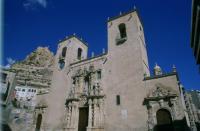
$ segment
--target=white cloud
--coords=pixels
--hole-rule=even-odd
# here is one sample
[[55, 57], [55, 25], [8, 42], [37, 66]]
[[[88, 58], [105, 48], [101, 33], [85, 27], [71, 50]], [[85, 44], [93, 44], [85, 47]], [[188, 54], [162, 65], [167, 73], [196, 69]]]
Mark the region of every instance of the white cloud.
[[6, 64], [8, 65], [4, 66], [5, 69], [8, 69], [12, 66], [10, 64]]
[[37, 7], [41, 7], [46, 8], [47, 6], [47, 0], [25, 0], [23, 4], [23, 5], [25, 9], [29, 9], [34, 10], [39, 8]]
[[7, 58], [8, 65], [9, 64], [11, 65], [15, 63], [15, 60], [9, 57], [10, 58]]
[[3, 66], [1, 66], [2, 69], [2, 67], [7, 69], [11, 67], [11, 65], [13, 65], [16, 61], [13, 59], [9, 57], [8, 59], [7, 57], [7, 65]]

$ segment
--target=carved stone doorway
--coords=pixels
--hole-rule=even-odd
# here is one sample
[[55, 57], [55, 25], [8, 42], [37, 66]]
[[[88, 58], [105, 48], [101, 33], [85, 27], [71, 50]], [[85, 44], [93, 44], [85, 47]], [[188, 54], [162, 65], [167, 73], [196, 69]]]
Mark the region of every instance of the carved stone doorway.
[[171, 115], [169, 111], [165, 109], [161, 109], [159, 110], [158, 110], [156, 114], [157, 120], [157, 124], [155, 128], [155, 131], [174, 131], [172, 120], [172, 119]]
[[35, 131], [40, 131], [42, 119], [42, 115], [40, 113], [37, 118], [36, 127]]
[[84, 108], [79, 108], [79, 120], [78, 127], [78, 131], [86, 131], [87, 130], [88, 122], [88, 108], [86, 107], [82, 107]]

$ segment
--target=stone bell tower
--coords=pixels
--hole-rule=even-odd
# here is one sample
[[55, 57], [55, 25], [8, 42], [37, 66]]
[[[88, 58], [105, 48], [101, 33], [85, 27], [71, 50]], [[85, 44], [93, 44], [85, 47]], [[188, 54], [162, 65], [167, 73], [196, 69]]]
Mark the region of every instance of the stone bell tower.
[[71, 36], [59, 42], [58, 48], [54, 60], [54, 65], [52, 81], [52, 85], [49, 93], [46, 98], [48, 107], [47, 110], [45, 121], [46, 126], [50, 129], [59, 130], [63, 129], [64, 116], [65, 112], [65, 104], [67, 95], [71, 86], [71, 77], [69, 71], [70, 73], [70, 64], [74, 63], [87, 58], [87, 54], [88, 48], [86, 44], [80, 39], [74, 35]]
[[110, 19], [107, 24], [108, 32], [108, 50], [110, 59], [112, 59], [112, 62], [117, 62], [121, 63], [121, 59], [123, 61], [133, 61], [136, 63], [133, 65], [129, 65], [132, 66], [139, 64], [143, 68], [141, 73], [148, 76], [150, 75], [148, 62], [146, 46], [145, 40], [143, 27], [137, 12], [135, 11], [136, 10], [132, 11]]
[[143, 81], [144, 77], [150, 75], [147, 56], [145, 40], [144, 36], [143, 27], [139, 17], [137, 11], [134, 10], [127, 13], [120, 14], [120, 16], [109, 19], [107, 24], [108, 32], [108, 60], [106, 69], [107, 71], [105, 87], [106, 97], [106, 122], [107, 124], [105, 128], [109, 131], [115, 130], [119, 131], [124, 130], [145, 130], [147, 115], [145, 109], [142, 105], [145, 94], [145, 90]]

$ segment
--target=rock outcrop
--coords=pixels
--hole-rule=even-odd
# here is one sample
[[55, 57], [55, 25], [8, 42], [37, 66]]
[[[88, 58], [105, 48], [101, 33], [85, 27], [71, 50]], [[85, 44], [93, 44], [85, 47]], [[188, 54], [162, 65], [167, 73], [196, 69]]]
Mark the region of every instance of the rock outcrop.
[[53, 54], [48, 48], [49, 47], [38, 47], [38, 48], [27, 56], [25, 60], [17, 62], [11, 66], [11, 70], [17, 74], [16, 79], [17, 77], [17, 85], [23, 85], [32, 86], [38, 88], [49, 87], [51, 83], [52, 69], [54, 59], [54, 55]]

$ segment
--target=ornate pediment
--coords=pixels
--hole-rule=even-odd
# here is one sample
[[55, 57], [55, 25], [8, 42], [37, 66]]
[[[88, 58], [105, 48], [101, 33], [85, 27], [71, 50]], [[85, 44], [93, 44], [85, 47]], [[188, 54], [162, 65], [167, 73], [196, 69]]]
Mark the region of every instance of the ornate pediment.
[[177, 92], [171, 88], [169, 87], [164, 86], [161, 84], [156, 84], [156, 88], [155, 88], [149, 92], [150, 93], [146, 96], [149, 97], [153, 97], [151, 98], [155, 97], [153, 98], [158, 97], [162, 97], [173, 96], [177, 95]]
[[162, 88], [158, 87], [157, 86], [156, 90], [155, 90], [150, 94], [154, 97], [166, 96], [171, 92], [168, 90], [163, 90]]

